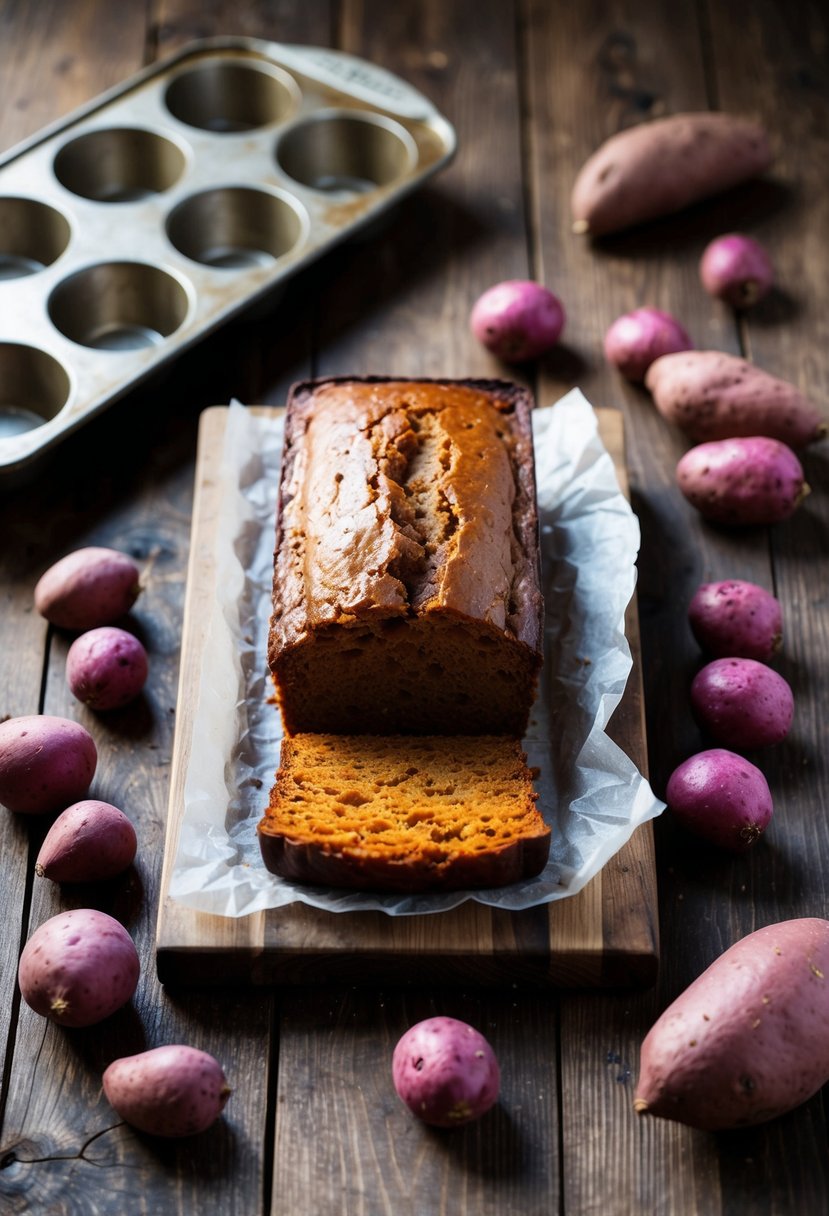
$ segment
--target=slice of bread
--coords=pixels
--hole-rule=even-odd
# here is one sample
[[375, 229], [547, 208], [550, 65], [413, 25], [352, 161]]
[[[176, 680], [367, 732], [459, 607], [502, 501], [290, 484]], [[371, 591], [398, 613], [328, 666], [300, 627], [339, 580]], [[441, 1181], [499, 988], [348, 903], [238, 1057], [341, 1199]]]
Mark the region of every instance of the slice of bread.
[[537, 809], [531, 773], [518, 740], [504, 736], [361, 736], [300, 734], [283, 739], [280, 764], [267, 813], [257, 829], [266, 868], [288, 879], [316, 885], [397, 892], [445, 891], [502, 886], [540, 873], [548, 859], [551, 833]]

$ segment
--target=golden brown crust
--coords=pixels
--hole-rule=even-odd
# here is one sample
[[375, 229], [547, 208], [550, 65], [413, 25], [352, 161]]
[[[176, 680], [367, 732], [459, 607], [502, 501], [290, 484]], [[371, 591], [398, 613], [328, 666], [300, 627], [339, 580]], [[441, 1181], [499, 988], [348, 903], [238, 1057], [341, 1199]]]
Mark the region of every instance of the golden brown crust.
[[[297, 385], [289, 401], [281, 482], [269, 658], [287, 730], [465, 733], [523, 733], [540, 664], [542, 614], [529, 395], [516, 385], [489, 381], [414, 381], [373, 378], [328, 380]], [[431, 663], [434, 689], [423, 687], [421, 675]]]

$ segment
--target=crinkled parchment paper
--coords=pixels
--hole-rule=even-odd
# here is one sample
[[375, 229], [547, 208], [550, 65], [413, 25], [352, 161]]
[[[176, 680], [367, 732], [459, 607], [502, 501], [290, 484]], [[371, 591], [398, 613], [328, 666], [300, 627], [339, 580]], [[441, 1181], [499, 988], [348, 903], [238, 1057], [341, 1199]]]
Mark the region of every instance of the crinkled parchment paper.
[[217, 599], [203, 608], [211, 614], [201, 673], [180, 840], [170, 884], [172, 898], [198, 910], [229, 917], [300, 901], [333, 911], [377, 909], [392, 915], [443, 911], [470, 899], [506, 909], [523, 909], [576, 894], [626, 842], [636, 827], [664, 809], [634, 765], [608, 737], [604, 729], [622, 695], [632, 663], [624, 632], [624, 612], [634, 590], [639, 525], [618, 485], [613, 464], [598, 435], [595, 414], [582, 394], [574, 389], [553, 407], [535, 411], [534, 426], [546, 618], [544, 674], [525, 743], [530, 765], [539, 767], [539, 807], [554, 829], [549, 864], [539, 877], [504, 888], [430, 896], [377, 895], [307, 887], [279, 879], [263, 868], [256, 833], [278, 761], [281, 726], [266, 663], [275, 517], [282, 425], [231, 404], [221, 474], [222, 511], [217, 544]]

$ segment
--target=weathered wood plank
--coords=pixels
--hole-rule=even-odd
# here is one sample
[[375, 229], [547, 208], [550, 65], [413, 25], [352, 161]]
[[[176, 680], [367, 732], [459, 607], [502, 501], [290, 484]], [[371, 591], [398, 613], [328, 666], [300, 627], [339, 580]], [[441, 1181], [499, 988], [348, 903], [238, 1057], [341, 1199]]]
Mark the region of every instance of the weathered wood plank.
[[[699, 15], [692, 6], [673, 6], [670, 13], [639, 4], [607, 21], [606, 12], [585, 6], [567, 12], [573, 21], [531, 44], [538, 57], [537, 79], [547, 82], [547, 104], [532, 103], [531, 112], [560, 124], [560, 138], [538, 139], [542, 181], [554, 184], [553, 207], [537, 208], [542, 258], [548, 281], [573, 290], [580, 303], [575, 339], [579, 357], [587, 350], [582, 383], [593, 400], [619, 400], [627, 415], [633, 497], [643, 526], [640, 590], [652, 772], [658, 792], [676, 763], [705, 744], [687, 712], [687, 683], [701, 660], [687, 630], [684, 611], [695, 586], [706, 578], [743, 577], [783, 589], [778, 547], [791, 556], [795, 669], [803, 671], [803, 639], [814, 647], [819, 671], [826, 643], [813, 622], [826, 580], [813, 563], [825, 528], [821, 501], [817, 521], [806, 513], [773, 535], [775, 570], [769, 564], [768, 532], [730, 533], [705, 527], [676, 495], [672, 466], [686, 445], [657, 419], [644, 394], [619, 384], [602, 364], [600, 341], [612, 317], [636, 304], [652, 303], [678, 313], [700, 345], [738, 350], [741, 336], [728, 311], [706, 300], [696, 281], [696, 262], [708, 238], [746, 223], [787, 237], [793, 267], [808, 259], [820, 277], [821, 252], [814, 244], [825, 227], [825, 190], [817, 185], [821, 161], [819, 123], [792, 82], [805, 76], [824, 35], [807, 6], [793, 34], [781, 35], [787, 16], [760, 10], [748, 34], [733, 12], [711, 5], [709, 44], [704, 47], [697, 33]], [[576, 1062], [574, 1075], [563, 1078], [565, 1145], [571, 1144], [564, 1187], [568, 1209], [628, 1211], [635, 1205], [656, 1211], [783, 1210], [789, 1180], [771, 1186], [787, 1169], [773, 1151], [781, 1141], [772, 1128], [758, 1131], [749, 1153], [745, 1140], [715, 1139], [669, 1126], [637, 1126], [628, 1105], [639, 1040], [656, 1012], [737, 936], [768, 920], [825, 909], [822, 870], [805, 860], [825, 851], [823, 815], [813, 813], [821, 787], [820, 761], [794, 776], [793, 742], [760, 760], [782, 802], [768, 839], [748, 859], [724, 860], [692, 845], [666, 820], [658, 824], [664, 965], [660, 987], [652, 996], [625, 1001], [625, 1017], [613, 1002], [566, 998], [563, 1005], [564, 1060]], [[556, 216], [567, 213], [567, 196], [578, 164], [600, 139], [646, 110], [707, 107], [710, 103], [737, 110], [763, 111], [789, 151], [790, 165], [810, 165], [815, 179], [810, 201], [797, 216], [785, 205], [789, 189], [771, 184], [741, 191], [679, 217], [592, 247], [568, 249]], [[803, 1114], [804, 1157], [816, 1191], [826, 1186], [813, 1158], [815, 1117], [821, 1109], [817, 1099]], [[589, 1139], [581, 1100], [568, 1102], [567, 1095], [591, 1093], [591, 1127], [598, 1109], [614, 1130], [609, 1156], [603, 1157], [607, 1136]], [[788, 327], [771, 324], [761, 311], [748, 327], [749, 349], [754, 357]], [[599, 1083], [594, 1072], [605, 1050], [613, 1068], [622, 1061], [620, 1084]], [[790, 802], [809, 801], [808, 830], [792, 829]], [[825, 386], [825, 333], [816, 334], [819, 369], [814, 378]], [[781, 866], [780, 849], [798, 855], [797, 880]], [[550, 173], [552, 149], [569, 159], [568, 174]], [[777, 60], [780, 87], [769, 91], [765, 65]], [[814, 738], [814, 709], [807, 696], [805, 737]], [[782, 323], [792, 311], [780, 299], [770, 306]], [[788, 339], [792, 355], [802, 361], [801, 333]], [[716, 77], [707, 81], [703, 58], [711, 53]], [[613, 1195], [598, 1181], [613, 1167]], [[594, 133], [574, 145], [573, 131], [583, 126]], [[567, 46], [583, 48], [582, 56], [561, 60]], [[544, 17], [540, 6], [531, 12], [543, 35]], [[826, 327], [821, 311], [812, 309], [813, 325]], [[761, 1158], [770, 1163], [758, 1181], [756, 1167]], [[814, 124], [806, 141], [800, 139], [803, 123]], [[615, 1023], [620, 1037], [604, 1046]], [[804, 293], [814, 299], [817, 276]], [[807, 682], [819, 698], [820, 679]], [[811, 556], [807, 566], [795, 536]], [[794, 668], [784, 655], [779, 669]]]
[[[128, 925], [142, 958], [142, 976], [134, 1002], [100, 1028], [64, 1033], [22, 1007], [10, 1067], [0, 1178], [0, 1205], [12, 1211], [189, 1212], [213, 1207], [247, 1216], [261, 1207], [270, 1165], [266, 1139], [272, 998], [265, 992], [243, 1000], [233, 993], [204, 995], [162, 992], [154, 976], [154, 938], [176, 693], [179, 642], [192, 500], [196, 427], [199, 410], [234, 393], [248, 399], [260, 397], [277, 379], [268, 362], [256, 356], [274, 322], [263, 314], [255, 324], [246, 319], [184, 358], [166, 379], [129, 398], [71, 439], [24, 484], [7, 518], [16, 538], [2, 558], [17, 565], [11, 593], [17, 619], [4, 618], [3, 625], [16, 642], [36, 574], [64, 551], [86, 543], [109, 544], [133, 553], [149, 570], [148, 585], [130, 620], [149, 650], [151, 673], [144, 698], [126, 710], [96, 717], [71, 700], [62, 677], [68, 638], [53, 635], [43, 709], [83, 720], [97, 738], [100, 760], [92, 792], [121, 804], [136, 821], [140, 852], [134, 872], [107, 885], [70, 891], [36, 880], [29, 924], [31, 928], [64, 907], [91, 904], [112, 912]], [[100, 1093], [100, 1072], [115, 1056], [170, 1040], [190, 1042], [218, 1055], [236, 1092], [222, 1121], [200, 1139], [167, 1146], [121, 1126]], [[71, 97], [72, 105], [137, 69], [154, 45], [145, 28], [146, 6], [57, 5], [54, 26], [61, 38], [54, 51], [90, 89]], [[36, 621], [38, 634], [8, 671], [20, 682], [21, 664], [36, 660], [33, 709], [37, 707], [44, 632]], [[19, 35], [23, 60], [38, 50], [24, 12], [2, 13]], [[280, 6], [283, 32], [290, 41], [294, 11], [298, 38], [313, 24], [303, 5]], [[52, 59], [43, 58], [44, 79], [31, 72], [27, 83], [68, 110], [51, 86]], [[292, 379], [291, 361], [303, 360], [298, 339], [291, 345], [268, 343], [282, 351], [281, 373]], [[249, 14], [250, 32], [268, 35], [271, 15], [263, 11], [259, 30]], [[25, 910], [20, 893], [6, 890], [14, 902], [17, 923]], [[121, 51], [127, 28], [135, 34], [131, 58]], [[3, 983], [13, 992], [13, 970], [3, 967]], [[320, 31], [328, 27], [327, 11], [316, 16]], [[15, 713], [25, 709], [22, 682]]]
[[[117, 79], [120, 74], [141, 65], [144, 30], [143, 18], [124, 12], [117, 20], [111, 6], [77, 3], [72, 14], [66, 5], [48, 2], [41, 5], [10, 4], [0, 8], [0, 150], [4, 150], [88, 98], [94, 92]], [[40, 712], [41, 683], [47, 648], [47, 627], [33, 610], [32, 594], [36, 578], [57, 554], [51, 543], [52, 519], [40, 509], [26, 481], [0, 482], [0, 526], [3, 538], [0, 557], [0, 718]], [[0, 900], [7, 929], [0, 941], [0, 1077], [9, 1046], [13, 1047], [17, 961], [27, 908], [30, 842], [39, 842], [43, 827], [38, 821], [1, 812], [0, 851], [4, 860], [4, 880]], [[84, 41], [99, 9], [104, 33], [109, 36], [112, 53], [101, 69], [101, 78], [91, 79], [85, 71]], [[0, 1120], [4, 1100], [0, 1094]]]
[[[777, 156], [772, 175], [779, 206], [770, 210], [748, 204], [738, 227], [757, 236], [769, 249], [777, 270], [779, 289], [743, 321], [746, 352], [756, 364], [793, 382], [819, 402], [829, 420], [829, 325], [825, 307], [826, 235], [829, 230], [826, 165], [829, 148], [829, 95], [826, 54], [829, 20], [825, 6], [804, 2], [788, 10], [764, 1], [751, 7], [738, 24], [716, 4], [705, 4], [716, 93], [721, 108], [760, 115], [773, 133]], [[735, 871], [725, 892], [731, 939], [769, 922], [800, 916], [826, 916], [829, 905], [829, 760], [826, 696], [829, 679], [829, 457], [825, 441], [801, 456], [813, 492], [791, 520], [770, 531], [774, 586], [783, 610], [784, 645], [773, 666], [792, 684], [796, 709], [793, 729], [785, 743], [754, 758], [767, 775], [776, 807], [766, 845]], [[723, 1142], [720, 1147], [720, 1178], [724, 1210], [744, 1209], [779, 1216], [791, 1207], [792, 1179], [797, 1177], [798, 1208], [819, 1210], [829, 1189], [825, 1098], [818, 1096], [783, 1120]], [[683, 872], [683, 890], [699, 879], [699, 865], [693, 874]]]
[[[558, 1128], [552, 1012], [548, 1002], [516, 995], [515, 1019], [507, 1029], [504, 1005], [491, 995], [470, 1006], [457, 997], [423, 995], [421, 1003], [353, 997], [339, 1014], [316, 1000], [308, 1007], [299, 995], [284, 996], [280, 1044], [280, 1092], [275, 1145], [273, 1209], [322, 1216], [389, 1213], [547, 1213], [558, 1209]], [[377, 2], [345, 4], [341, 47], [384, 63], [422, 89], [457, 126], [460, 150], [456, 162], [428, 189], [403, 206], [370, 246], [344, 249], [331, 262], [331, 277], [320, 300], [322, 343], [318, 371], [463, 376], [493, 372], [493, 365], [468, 335], [467, 320], [473, 298], [495, 279], [526, 274], [520, 174], [520, 114], [512, 80], [516, 69], [513, 6], [494, 2], [392, 6]], [[504, 1102], [492, 1122], [467, 1129], [451, 1139], [431, 1133], [398, 1108], [388, 1076], [391, 1049], [408, 1024], [438, 1010], [477, 1023], [506, 1054]], [[338, 1136], [313, 1135], [322, 1115]], [[308, 1036], [311, 1019], [331, 1033]], [[511, 1087], [520, 1077], [521, 1100]], [[349, 1010], [360, 1008], [350, 1026]]]
[[[639, 577], [650, 767], [657, 794], [675, 765], [703, 744], [688, 711], [687, 688], [700, 656], [686, 625], [685, 609], [694, 589], [704, 579], [738, 576], [771, 585], [767, 535], [728, 537], [703, 526], [675, 489], [674, 467], [688, 443], [658, 417], [645, 391], [628, 385], [605, 364], [601, 344], [606, 327], [621, 313], [646, 303], [669, 310], [682, 320], [698, 345], [738, 350], [738, 333], [731, 317], [715, 307], [699, 286], [696, 263], [704, 245], [734, 213], [740, 193], [652, 225], [597, 242], [585, 242], [570, 234], [569, 194], [577, 172], [587, 155], [614, 131], [662, 113], [710, 106], [696, 5], [617, 5], [612, 13], [601, 3], [562, 7], [552, 22], [546, 5], [526, 4], [525, 50], [529, 79], [531, 203], [536, 271], [566, 301], [575, 300], [562, 348], [543, 363], [540, 396], [559, 393], [573, 374], [594, 404], [614, 404], [625, 412], [632, 498], [643, 532]], [[562, 1067], [565, 1205], [568, 1211], [718, 1212], [718, 1154], [714, 1143], [675, 1125], [638, 1123], [630, 1106], [641, 1038], [659, 1008], [700, 970], [700, 953], [713, 957], [722, 934], [727, 936], [729, 881], [708, 888], [699, 883], [689, 919], [686, 902], [677, 903], [671, 871], [684, 860], [687, 844], [662, 820], [656, 824], [662, 911], [662, 976], [654, 993], [629, 999], [568, 997], [562, 999]], [[699, 924], [712, 923], [711, 932], [700, 933]]]
[[[546, 1216], [557, 1210], [557, 1148], [554, 1121], [556, 1087], [555, 1002], [526, 1001], [517, 994], [482, 998], [464, 994], [424, 993], [403, 998], [396, 992], [364, 993], [332, 989], [324, 1000], [297, 995], [284, 1002], [281, 1035], [273, 1209], [301, 1216], [393, 1216], [457, 1216], [468, 1212], [480, 1216]], [[492, 1043], [503, 1073], [500, 1102], [484, 1120], [447, 1132], [429, 1128], [416, 1120], [396, 1097], [390, 1075], [394, 1045], [405, 1027], [438, 1013], [456, 1017], [478, 1027]]]
[[471, 6], [465, 2], [448, 5], [345, 4], [342, 49], [386, 65], [423, 92], [456, 126], [460, 150], [457, 159], [436, 181], [400, 207], [380, 230], [331, 258], [331, 276], [320, 299], [320, 374], [379, 374], [464, 377], [505, 373], [468, 333], [468, 314], [476, 295], [498, 278], [523, 277], [527, 270], [521, 190], [520, 134], [512, 5], [492, 2]]
[[[815, 493], [790, 526], [736, 537], [703, 527], [676, 494], [671, 470], [685, 443], [654, 414], [646, 395], [623, 384], [603, 366], [600, 338], [615, 314], [648, 302], [677, 311], [699, 344], [738, 350], [826, 399], [828, 334], [821, 302], [826, 274], [826, 15], [815, 0], [742, 9], [708, 3], [545, 4], [521, 0], [521, 45], [515, 48], [512, 4], [233, 3], [156, 2], [144, 49], [145, 3], [8, 3], [0, 6], [0, 146], [7, 147], [148, 59], [193, 37], [226, 31], [327, 44], [340, 30], [345, 48], [384, 61], [431, 95], [459, 126], [462, 154], [455, 166], [362, 244], [341, 250], [291, 287], [283, 307], [240, 321], [182, 360], [166, 384], [137, 395], [63, 447], [48, 473], [0, 503], [2, 606], [0, 625], [0, 714], [37, 708], [46, 635], [28, 609], [34, 577], [58, 553], [86, 541], [120, 545], [152, 559], [156, 581], [135, 619], [151, 608], [152, 703], [172, 702], [197, 409], [230, 396], [281, 404], [288, 379], [309, 369], [318, 316], [320, 370], [470, 375], [504, 370], [471, 343], [465, 323], [473, 297], [492, 281], [532, 270], [562, 295], [570, 313], [564, 344], [540, 364], [539, 399], [545, 403], [577, 381], [594, 403], [625, 409], [633, 494], [643, 527], [640, 591], [651, 768], [658, 792], [675, 764], [702, 744], [687, 711], [687, 684], [700, 659], [684, 624], [684, 606], [698, 581], [738, 574], [776, 587], [784, 603], [788, 637], [778, 666], [795, 684], [798, 720], [790, 742], [762, 758], [779, 806], [769, 837], [747, 859], [720, 859], [690, 845], [666, 818], [657, 825], [665, 967], [654, 995], [564, 998], [561, 1042], [556, 1035], [557, 1003], [426, 993], [408, 997], [345, 993], [294, 994], [284, 1004], [272, 1211], [655, 1212], [679, 1216], [823, 1210], [827, 1188], [823, 1100], [756, 1132], [716, 1137], [632, 1118], [630, 1096], [640, 1038], [655, 1011], [738, 934], [766, 919], [825, 910], [826, 831], [826, 456], [819, 448], [804, 461]], [[23, 1013], [10, 1071], [13, 1121], [23, 1140], [18, 1157], [0, 1161], [0, 1204], [12, 1211], [258, 1211], [270, 1168], [265, 1148], [270, 1009], [268, 999], [159, 995], [146, 967], [137, 1002], [110, 1031], [63, 1034]], [[606, 134], [660, 108], [712, 106], [760, 111], [779, 134], [778, 184], [593, 247], [570, 239], [567, 196], [578, 163]], [[243, 1079], [223, 1121], [202, 1141], [167, 1147], [119, 1127], [90, 1142], [109, 1115], [95, 1085], [113, 1042], [187, 1033], [220, 1053], [230, 1024], [239, 1048], [232, 1065]], [[466, 1017], [490, 1034], [505, 1067], [504, 1098], [490, 1120], [452, 1139], [426, 1132], [396, 1102], [387, 1073], [391, 1047], [406, 1024], [435, 1011]], [[785, 289], [740, 327], [699, 292], [694, 262], [709, 235], [747, 225], [773, 248]], [[134, 721], [123, 739], [123, 763], [102, 762], [100, 782], [142, 803], [142, 839], [157, 849], [164, 809], [166, 727], [145, 731]], [[0, 831], [7, 876], [0, 899], [6, 924], [19, 925], [25, 909], [26, 853], [39, 828], [5, 816]], [[103, 893], [149, 950], [158, 859], [153, 856], [131, 881]], [[0, 957], [0, 1038], [5, 1043], [13, 1000], [17, 933], [6, 931]], [[530, 71], [523, 95], [530, 243], [525, 233], [521, 143], [513, 73]], [[563, 1059], [564, 1190], [559, 1183], [556, 1049]], [[61, 655], [55, 644], [46, 704], [72, 708], [59, 690]], [[33, 915], [46, 914], [48, 900], [38, 887]]]

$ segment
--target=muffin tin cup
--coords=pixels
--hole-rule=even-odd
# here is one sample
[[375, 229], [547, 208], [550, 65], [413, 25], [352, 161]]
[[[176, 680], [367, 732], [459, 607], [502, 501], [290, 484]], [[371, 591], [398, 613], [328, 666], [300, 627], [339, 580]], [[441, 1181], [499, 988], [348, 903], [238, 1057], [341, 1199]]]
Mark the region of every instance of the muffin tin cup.
[[18, 469], [242, 309], [279, 292], [288, 278], [338, 242], [374, 225], [396, 202], [448, 162], [455, 150], [454, 130], [425, 97], [383, 68], [335, 51], [235, 38], [194, 42], [170, 59], [148, 68], [4, 154], [0, 168], [0, 473]]

